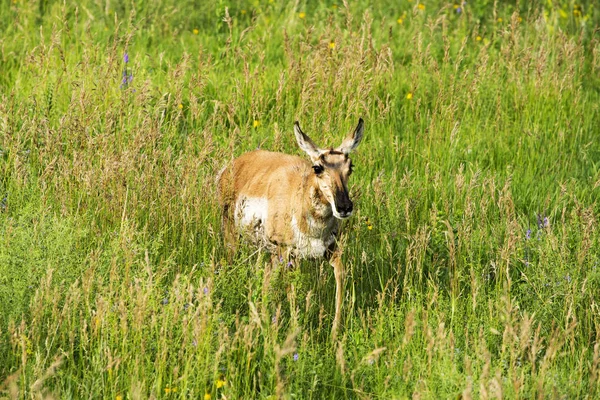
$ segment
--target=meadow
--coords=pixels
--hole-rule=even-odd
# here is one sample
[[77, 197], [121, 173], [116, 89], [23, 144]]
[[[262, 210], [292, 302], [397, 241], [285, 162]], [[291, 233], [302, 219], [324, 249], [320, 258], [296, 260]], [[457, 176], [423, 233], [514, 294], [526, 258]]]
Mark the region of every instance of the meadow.
[[[6, 0], [0, 10], [0, 398], [209, 399], [333, 398], [380, 399], [600, 398], [600, 29], [600, 10], [590, 1], [498, 2], [478, 0], [456, 3], [437, 0], [286, 2], [270, 0], [197, 2]], [[292, 131], [295, 119], [320, 146], [337, 145], [361, 117], [365, 120], [365, 138], [353, 156], [355, 168], [350, 184], [356, 212], [343, 226], [341, 241], [346, 272], [343, 320], [336, 341], [331, 336], [335, 294], [333, 270], [326, 262], [303, 260], [293, 268], [272, 264], [269, 255], [245, 243], [230, 260], [223, 242], [214, 182], [216, 172], [235, 156], [256, 148], [301, 155]]]

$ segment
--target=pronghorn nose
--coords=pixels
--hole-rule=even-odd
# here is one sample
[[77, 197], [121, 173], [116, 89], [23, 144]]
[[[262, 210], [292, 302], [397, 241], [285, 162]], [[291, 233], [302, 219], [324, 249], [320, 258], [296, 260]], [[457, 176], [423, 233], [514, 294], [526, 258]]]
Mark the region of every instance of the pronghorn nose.
[[342, 214], [347, 214], [351, 213], [353, 209], [353, 205], [351, 201], [346, 202], [341, 204], [337, 207], [339, 213], [340, 212]]

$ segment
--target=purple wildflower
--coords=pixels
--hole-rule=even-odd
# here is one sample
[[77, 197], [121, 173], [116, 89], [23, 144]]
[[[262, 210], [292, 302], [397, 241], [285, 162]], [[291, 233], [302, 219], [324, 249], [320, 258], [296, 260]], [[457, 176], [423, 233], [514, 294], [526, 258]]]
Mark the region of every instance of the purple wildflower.
[[538, 229], [541, 229], [543, 225], [542, 224], [542, 219], [540, 214], [537, 214], [537, 221]]
[[277, 322], [277, 317], [275, 314], [272, 318], [272, 324], [276, 324]]
[[456, 13], [459, 14], [462, 12], [462, 8], [460, 7], [459, 6], [456, 10]]
[[549, 219], [548, 217], [544, 217], [543, 222], [543, 226], [545, 227], [549, 227], [550, 223], [549, 224]]
[[294, 361], [298, 361], [299, 357], [298, 353], [294, 353], [293, 358]]
[[206, 296], [207, 295], [209, 291], [208, 287], [204, 287], [203, 292]]
[[526, 233], [526, 238], [527, 240], [531, 239], [531, 233], [532, 233], [531, 229], [528, 229]]
[[[133, 78], [133, 74], [129, 71], [128, 72], [127, 66], [125, 66], [122, 73], [122, 79], [120, 87], [121, 89], [126, 88], [132, 82]], [[124, 62], [126, 65], [129, 61], [129, 56], [127, 52], [125, 52], [124, 55], [123, 60], [124, 58]]]
[[167, 305], [169, 302], [168, 298], [164, 298], [161, 303], [164, 305]]

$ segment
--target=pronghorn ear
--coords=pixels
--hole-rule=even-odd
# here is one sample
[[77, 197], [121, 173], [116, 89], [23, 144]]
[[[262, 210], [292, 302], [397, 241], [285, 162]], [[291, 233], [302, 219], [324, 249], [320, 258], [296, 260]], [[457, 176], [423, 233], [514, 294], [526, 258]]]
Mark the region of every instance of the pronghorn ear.
[[358, 124], [353, 133], [346, 138], [338, 148], [337, 150], [347, 155], [355, 149], [360, 143], [363, 137], [364, 120], [360, 117]]
[[294, 131], [297, 142], [300, 148], [310, 156], [314, 162], [320, 156], [321, 152], [320, 150], [314, 143], [301, 129], [298, 121], [296, 121], [294, 125]]

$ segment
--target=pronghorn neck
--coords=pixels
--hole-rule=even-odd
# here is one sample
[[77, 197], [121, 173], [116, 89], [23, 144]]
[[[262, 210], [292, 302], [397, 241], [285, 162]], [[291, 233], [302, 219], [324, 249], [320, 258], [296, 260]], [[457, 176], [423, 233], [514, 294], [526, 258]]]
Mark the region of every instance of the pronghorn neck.
[[306, 227], [301, 225], [301, 229], [307, 233], [318, 233], [313, 231], [319, 231], [332, 229], [336, 224], [337, 219], [334, 217], [331, 205], [322, 193], [316, 178], [311, 170], [304, 176], [302, 192], [303, 199], [302, 204], [302, 218], [307, 220]]
[[338, 219], [334, 217], [331, 206], [322, 194], [317, 181], [311, 173], [304, 175], [302, 182], [302, 186], [299, 192], [302, 196], [301, 201], [302, 207], [297, 210], [292, 217], [291, 221], [291, 225], [295, 241], [295, 253], [301, 257], [323, 257], [334, 242], [338, 231]]

